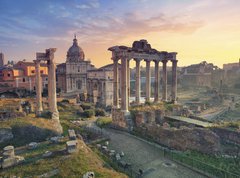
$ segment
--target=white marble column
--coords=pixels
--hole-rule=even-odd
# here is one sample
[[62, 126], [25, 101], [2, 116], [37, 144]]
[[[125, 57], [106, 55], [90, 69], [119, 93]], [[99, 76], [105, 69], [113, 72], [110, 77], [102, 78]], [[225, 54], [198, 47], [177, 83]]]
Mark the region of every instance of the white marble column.
[[51, 89], [47, 92], [49, 92], [51, 97], [49, 98], [51, 99], [49, 105], [50, 103], [50, 106], [52, 114], [52, 119], [59, 119], [59, 115], [57, 107], [57, 102], [56, 85], [56, 65], [53, 60], [54, 59], [50, 57], [49, 62], [48, 60], [49, 65], [48, 78], [52, 84], [51, 85]]
[[119, 108], [119, 83], [118, 78], [119, 80], [119, 76], [118, 72], [119, 74], [118, 63], [118, 59], [114, 58], [113, 59], [114, 64], [113, 69], [114, 80], [113, 87], [113, 103], [114, 107]]
[[154, 61], [155, 63], [155, 75], [154, 90], [154, 102], [159, 102], [159, 61]]
[[135, 100], [136, 104], [140, 104], [141, 90], [140, 71], [140, 60], [136, 59], [135, 58], [136, 64], [136, 73], [135, 88], [135, 93], [136, 91], [135, 96]]
[[48, 101], [49, 111], [52, 112], [53, 112], [53, 107], [51, 103], [52, 99], [51, 100], [52, 94], [52, 92], [50, 92], [52, 89], [52, 82], [49, 75], [51, 68], [50, 70], [50, 66], [48, 63]]
[[162, 99], [163, 101], [167, 101], [167, 60], [163, 60], [163, 62], [162, 60], [163, 66], [162, 70], [163, 68], [162, 72], [163, 70], [162, 75]]
[[42, 110], [43, 112], [42, 101], [42, 83], [40, 69], [40, 60], [34, 60], [35, 64], [36, 74], [36, 82], [35, 80], [36, 86], [36, 114], [37, 116], [41, 116]]
[[123, 57], [122, 59], [121, 57], [121, 81], [122, 79], [121, 86], [121, 110], [125, 112], [128, 112], [128, 91], [127, 84], [128, 86], [127, 82], [128, 84], [127, 77], [128, 79], [127, 74], [128, 68], [127, 61], [128, 59]]
[[151, 91], [151, 76], [150, 65], [150, 61], [146, 60], [145, 59], [146, 63], [146, 102], [149, 102], [150, 101]]
[[176, 103], [177, 93], [177, 63], [178, 61], [176, 60], [172, 60], [172, 102], [175, 103]]
[[127, 103], [129, 107], [130, 103], [130, 59], [127, 59], [127, 86], [128, 96], [127, 101], [128, 99]]

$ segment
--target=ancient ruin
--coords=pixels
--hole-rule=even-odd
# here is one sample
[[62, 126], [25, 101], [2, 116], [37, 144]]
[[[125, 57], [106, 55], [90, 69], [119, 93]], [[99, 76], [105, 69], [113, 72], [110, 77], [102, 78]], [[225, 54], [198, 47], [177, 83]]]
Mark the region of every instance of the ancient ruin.
[[[109, 48], [108, 50], [112, 51], [112, 58], [114, 65], [114, 86], [113, 101], [114, 109], [120, 108], [122, 113], [128, 116], [130, 85], [130, 79], [129, 64], [131, 59], [135, 60], [136, 64], [136, 83], [135, 87], [136, 93], [135, 100], [136, 104], [140, 104], [140, 99], [141, 95], [140, 90], [140, 62], [145, 60], [146, 64], [146, 99], [145, 97], [146, 102], [150, 102], [151, 92], [150, 83], [151, 78], [150, 73], [150, 63], [153, 62], [155, 63], [155, 77], [154, 98], [154, 102], [159, 102], [159, 83], [160, 79], [159, 74], [159, 63], [162, 62], [163, 66], [163, 75], [162, 79], [163, 79], [162, 85], [163, 89], [162, 98], [163, 101], [167, 101], [167, 62], [170, 61], [172, 62], [172, 77], [171, 100], [174, 103], [176, 103], [177, 93], [177, 62], [176, 57], [177, 53], [175, 52], [158, 51], [152, 48], [150, 44], [146, 40], [134, 41], [132, 47], [122, 46], [114, 46]], [[118, 63], [119, 59], [121, 62], [121, 81], [119, 85], [118, 78], [118, 74], [119, 76], [118, 70]], [[113, 115], [113, 120], [116, 115], [120, 115], [118, 114], [114, 110]], [[119, 108], [119, 94], [121, 97], [121, 105]]]
[[56, 48], [49, 48], [48, 50], [47, 48], [45, 53], [36, 53], [36, 60], [34, 60], [36, 69], [36, 115], [40, 117], [43, 111], [42, 100], [42, 87], [41, 76], [40, 65], [41, 61], [47, 62], [48, 72], [48, 96], [49, 110], [51, 113], [51, 117], [54, 122], [54, 125], [57, 129], [59, 133], [62, 133], [62, 128], [59, 121], [59, 113], [57, 107], [56, 85], [56, 65], [54, 59], [54, 53], [56, 50]]

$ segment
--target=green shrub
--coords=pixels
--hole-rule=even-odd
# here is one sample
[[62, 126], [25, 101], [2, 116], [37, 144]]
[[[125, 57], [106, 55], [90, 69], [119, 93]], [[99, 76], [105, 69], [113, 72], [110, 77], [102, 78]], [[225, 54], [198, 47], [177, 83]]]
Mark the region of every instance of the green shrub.
[[64, 99], [60, 102], [66, 103], [70, 103], [68, 99]]
[[52, 115], [53, 114], [49, 111], [45, 111], [41, 113], [41, 117], [49, 119], [51, 119]]
[[101, 117], [103, 118], [98, 118], [96, 122], [97, 125], [101, 128], [105, 127], [112, 123], [112, 118], [108, 117]]
[[95, 111], [92, 109], [87, 109], [89, 110], [85, 110], [82, 114], [83, 117], [85, 117], [89, 118], [95, 116]]
[[81, 106], [83, 110], [87, 110], [92, 109], [92, 105], [89, 103], [85, 103], [81, 104]]
[[95, 111], [95, 116], [105, 116], [105, 114], [106, 114], [104, 110], [100, 108], [96, 108]]

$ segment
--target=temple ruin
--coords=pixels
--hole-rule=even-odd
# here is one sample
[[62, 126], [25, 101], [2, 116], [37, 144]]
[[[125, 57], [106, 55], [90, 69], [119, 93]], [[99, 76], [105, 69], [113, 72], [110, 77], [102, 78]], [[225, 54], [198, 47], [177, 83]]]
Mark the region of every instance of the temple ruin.
[[[153, 61], [155, 65], [155, 69], [154, 102], [160, 102], [159, 89], [160, 84], [159, 67], [159, 63], [162, 62], [163, 71], [162, 82], [162, 100], [167, 102], [167, 65], [168, 61], [172, 61], [172, 76], [171, 97], [171, 101], [176, 104], [177, 92], [177, 62], [176, 57], [177, 53], [175, 52], [158, 51], [158, 50], [152, 48], [150, 44], [145, 40], [134, 41], [132, 47], [122, 46], [114, 46], [107, 49], [112, 52], [112, 58], [114, 66], [113, 103], [114, 108], [113, 111], [113, 121], [116, 116], [121, 117], [128, 115], [130, 87], [130, 71], [129, 64], [132, 59], [136, 62], [136, 76], [135, 91], [136, 89], [135, 98], [135, 103], [140, 105], [140, 99], [141, 95], [140, 90], [140, 64], [143, 60], [146, 64], [146, 96], [145, 101], [148, 102], [150, 101], [151, 90], [151, 86], [150, 65]], [[118, 82], [119, 74], [118, 66], [119, 59], [121, 63], [121, 83]], [[120, 109], [123, 115], [119, 113], [117, 114], [114, 112]], [[121, 96], [121, 106], [119, 106], [119, 96]]]
[[54, 126], [60, 134], [61, 132], [62, 134], [62, 128], [59, 121], [59, 113], [57, 108], [57, 104], [56, 85], [56, 65], [54, 59], [54, 53], [56, 50], [56, 48], [49, 48], [48, 50], [47, 48], [45, 53], [36, 53], [36, 60], [34, 60], [36, 71], [36, 115], [40, 117], [43, 111], [42, 100], [42, 86], [41, 77], [40, 64], [43, 60], [43, 62], [47, 62], [48, 74], [48, 98], [49, 110], [51, 113], [51, 117], [54, 122]]

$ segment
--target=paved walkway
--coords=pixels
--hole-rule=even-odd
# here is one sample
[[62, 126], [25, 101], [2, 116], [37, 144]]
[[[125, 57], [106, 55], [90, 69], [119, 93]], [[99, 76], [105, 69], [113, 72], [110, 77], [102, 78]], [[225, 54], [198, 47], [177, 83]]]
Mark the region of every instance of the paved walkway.
[[[125, 154], [124, 158], [124, 162], [131, 163], [132, 167], [136, 172], [141, 168], [144, 172], [144, 178], [205, 178], [205, 176], [199, 174], [183, 166], [169, 160], [163, 157], [161, 150], [153, 145], [132, 135], [125, 132], [118, 131], [111, 129], [103, 129], [102, 131], [110, 137], [109, 148], [115, 150], [119, 152], [123, 151]], [[96, 127], [93, 123], [90, 127]]]
[[192, 124], [199, 126], [206, 127], [211, 127], [213, 124], [206, 121], [202, 121], [190, 118], [179, 116], [166, 116], [166, 118], [167, 118], [180, 121]]

